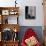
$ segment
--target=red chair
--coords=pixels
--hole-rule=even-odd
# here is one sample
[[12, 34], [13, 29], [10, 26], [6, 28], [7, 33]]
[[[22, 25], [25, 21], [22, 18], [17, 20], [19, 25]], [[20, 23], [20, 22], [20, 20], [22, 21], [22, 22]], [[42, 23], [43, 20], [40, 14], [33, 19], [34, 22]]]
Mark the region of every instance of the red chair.
[[[25, 42], [25, 39], [29, 39], [28, 38], [33, 36], [37, 39], [37, 36], [35, 32], [30, 28], [28, 29], [27, 30], [25, 33], [24, 37], [22, 39], [21, 46], [27, 46]], [[38, 42], [37, 43], [35, 46], [41, 46], [40, 42], [37, 40]]]

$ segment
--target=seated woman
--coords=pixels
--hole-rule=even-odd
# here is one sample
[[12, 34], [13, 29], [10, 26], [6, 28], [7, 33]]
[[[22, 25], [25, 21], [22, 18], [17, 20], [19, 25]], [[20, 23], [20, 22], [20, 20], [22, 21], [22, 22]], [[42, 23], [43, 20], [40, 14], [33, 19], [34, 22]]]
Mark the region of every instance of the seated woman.
[[21, 43], [22, 46], [41, 46], [40, 42], [38, 41], [36, 33], [30, 28], [28, 29], [26, 30], [28, 31], [26, 31]]

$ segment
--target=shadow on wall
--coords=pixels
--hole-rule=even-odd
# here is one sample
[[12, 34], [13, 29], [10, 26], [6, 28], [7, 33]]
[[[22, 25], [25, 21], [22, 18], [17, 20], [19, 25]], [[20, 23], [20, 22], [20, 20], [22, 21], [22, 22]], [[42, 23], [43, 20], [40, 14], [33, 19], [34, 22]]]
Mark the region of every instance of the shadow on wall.
[[32, 28], [34, 31], [35, 32], [36, 32], [38, 38], [41, 43], [43, 43], [43, 33], [42, 26], [21, 26], [20, 28], [19, 37], [20, 41], [21, 41], [23, 37], [25, 32], [28, 28]]

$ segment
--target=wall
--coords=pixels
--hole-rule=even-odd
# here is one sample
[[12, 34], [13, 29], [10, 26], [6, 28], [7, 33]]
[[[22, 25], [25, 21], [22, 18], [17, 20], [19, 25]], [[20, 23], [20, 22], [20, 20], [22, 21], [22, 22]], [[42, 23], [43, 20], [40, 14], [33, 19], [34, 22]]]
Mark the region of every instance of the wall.
[[[22, 26], [42, 26], [43, 24], [43, 9], [42, 11], [43, 7], [42, 4], [42, 0], [37, 1], [39, 0], [32, 0], [34, 1], [30, 0], [24, 0], [26, 1], [21, 0], [23, 1], [18, 1], [22, 4], [21, 5], [20, 11], [21, 9], [20, 14], [21, 12], [20, 16], [19, 21], [20, 20], [20, 23]], [[32, 6], [36, 6], [36, 19], [32, 20], [25, 20], [25, 7], [26, 5], [29, 6], [27, 5]], [[20, 19], [20, 18], [21, 18], [21, 21]]]
[[[16, 5], [20, 7], [19, 13], [20, 17], [19, 18], [19, 22], [20, 26], [43, 26], [44, 22], [43, 24], [43, 11], [42, 0], [37, 1], [39, 0], [20, 0], [22, 1], [18, 0], [17, 1], [18, 4]], [[36, 19], [32, 20], [34, 19], [30, 20], [32, 19], [29, 20], [26, 20], [25, 17], [25, 6], [36, 6]], [[0, 6], [5, 7], [3, 6], [8, 7], [6, 6], [10, 7], [8, 6], [14, 6], [15, 5], [14, 1], [16, 0], [8, 0], [10, 1], [6, 0], [0, 0]]]

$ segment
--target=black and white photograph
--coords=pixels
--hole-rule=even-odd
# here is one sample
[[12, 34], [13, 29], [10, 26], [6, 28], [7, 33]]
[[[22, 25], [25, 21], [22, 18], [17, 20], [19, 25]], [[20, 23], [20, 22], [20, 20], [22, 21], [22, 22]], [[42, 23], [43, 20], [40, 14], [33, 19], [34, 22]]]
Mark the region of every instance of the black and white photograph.
[[34, 6], [25, 6], [25, 19], [35, 19], [36, 17], [36, 7]]

